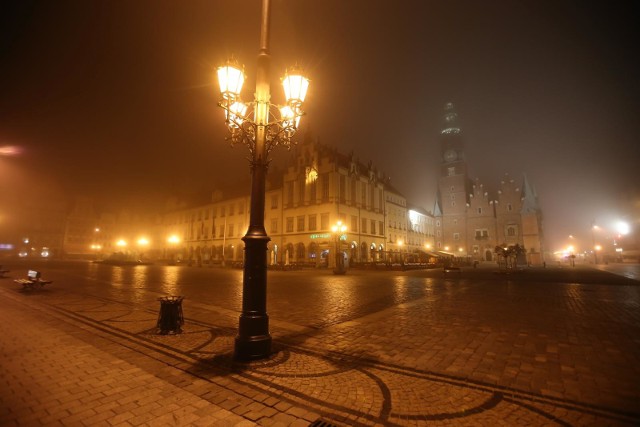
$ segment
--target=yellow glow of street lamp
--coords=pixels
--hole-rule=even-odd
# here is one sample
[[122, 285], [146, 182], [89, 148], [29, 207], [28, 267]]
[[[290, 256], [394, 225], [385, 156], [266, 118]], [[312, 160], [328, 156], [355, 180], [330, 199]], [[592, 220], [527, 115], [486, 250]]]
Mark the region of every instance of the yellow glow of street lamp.
[[147, 238], [143, 237], [142, 237], [138, 239], [137, 244], [141, 246], [145, 246], [149, 244], [149, 240]]
[[574, 246], [570, 245], [567, 247], [567, 251], [569, 252], [573, 252], [574, 250]]
[[431, 249], [431, 245], [427, 243], [427, 244], [424, 245], [426, 249]]
[[167, 239], [168, 243], [176, 244], [180, 242], [180, 241], [179, 237], [175, 235], [172, 235]]
[[238, 62], [229, 59], [225, 65], [217, 69], [217, 73], [220, 91], [224, 99], [231, 100], [237, 99], [240, 95], [242, 87], [244, 82], [245, 76], [243, 71], [237, 63]]
[[126, 247], [127, 246], [127, 242], [123, 239], [121, 239], [116, 242], [116, 246], [122, 247]]
[[239, 128], [242, 124], [246, 115], [248, 107], [247, 105], [241, 102], [237, 101], [230, 105], [228, 110], [225, 110], [226, 118], [231, 128]]
[[309, 79], [303, 76], [302, 70], [298, 67], [292, 67], [286, 71], [284, 78], [281, 80], [284, 88], [286, 101], [288, 105], [292, 105], [297, 106], [303, 103], [306, 96], [309, 84]]
[[458, 250], [459, 252], [463, 252], [463, 248], [459, 248]]
[[602, 249], [601, 245], [597, 245], [593, 248], [597, 251], [600, 251]]
[[283, 121], [283, 127], [287, 128], [288, 127], [292, 127], [297, 130], [302, 115], [296, 115], [293, 109], [288, 105], [280, 108], [281, 118]]
[[342, 233], [344, 233], [347, 229], [346, 225], [342, 224], [342, 221], [338, 221], [335, 226], [334, 224], [331, 229], [333, 233], [337, 233], [339, 231]]
[[448, 248], [450, 247], [446, 246], [444, 247], [445, 251], [448, 251], [450, 249]]

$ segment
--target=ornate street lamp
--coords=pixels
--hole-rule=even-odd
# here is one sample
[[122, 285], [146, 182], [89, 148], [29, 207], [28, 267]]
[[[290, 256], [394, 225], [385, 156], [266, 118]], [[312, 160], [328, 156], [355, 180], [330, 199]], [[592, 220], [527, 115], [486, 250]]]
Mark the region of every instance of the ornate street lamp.
[[263, 0], [260, 43], [260, 49], [257, 61], [256, 87], [254, 101], [246, 104], [242, 102], [240, 94], [245, 77], [243, 69], [233, 60], [229, 61], [217, 71], [222, 98], [218, 105], [225, 110], [225, 122], [231, 134], [231, 145], [241, 143], [247, 146], [250, 152], [250, 167], [252, 174], [252, 182], [249, 229], [242, 239], [245, 243], [245, 258], [243, 276], [243, 299], [238, 334], [235, 339], [234, 358], [243, 361], [265, 358], [271, 354], [271, 340], [266, 304], [267, 264], [267, 245], [270, 240], [264, 227], [265, 181], [271, 148], [281, 145], [289, 148], [303, 112], [301, 108], [306, 95], [309, 83], [297, 67], [287, 71], [282, 81], [285, 91], [286, 105], [279, 107], [270, 103], [269, 70], [270, 66], [269, 43], [269, 27], [270, 7], [269, 0]]
[[331, 229], [335, 237], [335, 263], [334, 274], [346, 274], [346, 269], [344, 263], [344, 257], [341, 251], [341, 239], [343, 235], [347, 229], [346, 225], [342, 224], [342, 221], [338, 221]]

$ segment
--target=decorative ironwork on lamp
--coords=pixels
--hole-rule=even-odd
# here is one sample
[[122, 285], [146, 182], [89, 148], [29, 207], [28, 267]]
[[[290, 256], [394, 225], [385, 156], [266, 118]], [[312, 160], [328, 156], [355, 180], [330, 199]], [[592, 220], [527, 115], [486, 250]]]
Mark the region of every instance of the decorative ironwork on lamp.
[[279, 106], [274, 104], [261, 102], [256, 100], [245, 104], [241, 99], [241, 92], [245, 77], [244, 70], [234, 59], [230, 59], [225, 65], [218, 68], [217, 73], [222, 98], [218, 105], [225, 110], [225, 122], [231, 135], [229, 139], [233, 145], [240, 143], [246, 144], [252, 154], [255, 149], [256, 134], [258, 125], [265, 125], [265, 148], [267, 156], [273, 147], [280, 146], [285, 146], [289, 149], [292, 144], [292, 138], [298, 129], [301, 117], [305, 114], [302, 108], [309, 85], [309, 79], [305, 77], [300, 67], [294, 66], [287, 70], [282, 80], [287, 105]]

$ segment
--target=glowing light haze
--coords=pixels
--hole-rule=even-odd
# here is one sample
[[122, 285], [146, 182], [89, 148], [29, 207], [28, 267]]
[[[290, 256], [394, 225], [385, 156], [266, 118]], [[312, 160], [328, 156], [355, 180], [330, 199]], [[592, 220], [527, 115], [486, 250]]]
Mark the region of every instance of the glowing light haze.
[[[640, 122], [637, 45], [638, 2], [512, 1], [464, 1], [274, 0], [272, 6], [272, 102], [285, 104], [279, 80], [288, 64], [299, 63], [311, 80], [299, 137], [306, 134], [379, 167], [413, 203], [432, 210], [440, 150], [443, 105], [454, 102], [466, 140], [465, 152], [471, 176], [480, 178], [489, 191], [495, 191], [505, 172], [518, 181], [525, 172], [541, 198], [549, 249], [567, 247], [566, 236], [573, 233], [581, 242], [576, 247], [592, 247], [592, 223], [604, 225], [621, 219], [634, 226], [633, 207], [640, 199], [638, 173]], [[56, 2], [24, 1], [1, 6], [0, 21], [0, 201], [3, 219], [16, 217], [9, 209], [21, 203], [25, 194], [47, 200], [89, 193], [105, 208], [123, 203], [158, 207], [167, 195], [206, 193], [249, 178], [244, 150], [229, 147], [223, 115], [218, 107], [217, 67], [233, 56], [246, 70], [245, 91], [255, 87], [255, 64], [259, 41], [260, 2], [256, 0], [193, 2], [150, 0], [100, 2], [71, 0]], [[284, 149], [275, 154], [274, 166], [283, 165], [288, 155]]]

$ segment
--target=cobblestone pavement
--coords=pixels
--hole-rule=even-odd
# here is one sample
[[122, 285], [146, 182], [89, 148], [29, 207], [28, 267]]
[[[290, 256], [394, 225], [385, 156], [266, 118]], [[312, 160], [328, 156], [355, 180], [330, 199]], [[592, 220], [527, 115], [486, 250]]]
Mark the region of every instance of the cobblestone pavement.
[[[138, 290], [138, 299], [120, 298], [119, 294], [84, 292], [91, 287], [89, 279], [75, 277], [72, 269], [48, 273], [55, 283], [38, 292], [21, 292], [9, 278], [0, 282], [1, 312], [0, 425], [246, 425], [307, 426], [316, 421], [342, 426], [379, 425], [640, 425], [640, 283], [599, 272], [554, 269], [513, 275], [498, 275], [491, 271], [466, 270], [450, 277], [433, 271], [350, 273], [345, 286], [336, 284], [336, 300], [351, 300], [343, 294], [356, 286], [385, 283], [393, 290], [393, 303], [376, 297], [354, 307], [349, 318], [341, 311], [305, 322], [297, 305], [288, 316], [286, 300], [272, 303], [271, 320], [274, 354], [267, 360], [244, 365], [231, 360], [238, 313], [220, 301], [213, 305], [200, 298], [185, 299], [183, 304], [186, 320], [182, 335], [158, 335], [156, 329], [158, 292]], [[270, 281], [297, 284], [290, 299], [304, 298], [305, 284], [319, 277], [317, 272], [293, 272], [270, 276]], [[305, 310], [315, 305], [311, 294]]]

